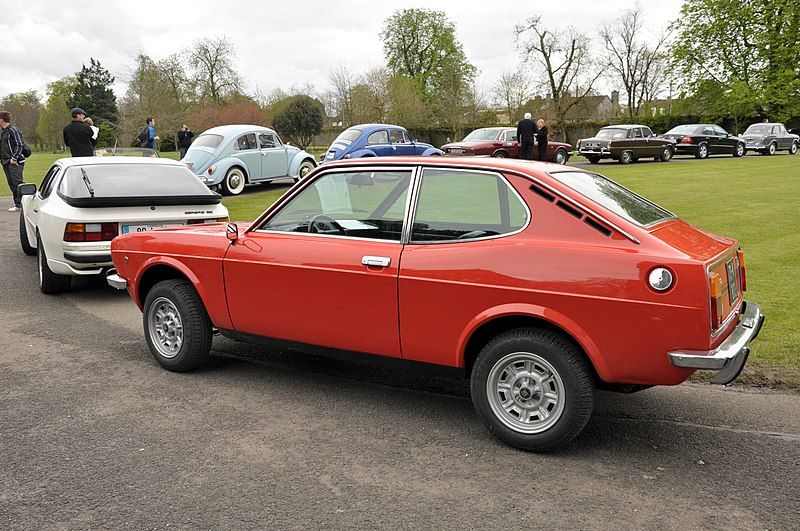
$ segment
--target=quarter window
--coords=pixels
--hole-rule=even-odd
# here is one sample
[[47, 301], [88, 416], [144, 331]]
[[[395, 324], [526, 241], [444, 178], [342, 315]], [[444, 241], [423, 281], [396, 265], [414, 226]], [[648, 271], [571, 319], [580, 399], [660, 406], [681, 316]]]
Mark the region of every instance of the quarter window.
[[255, 133], [251, 133], [240, 136], [237, 140], [236, 143], [236, 150], [242, 151], [247, 150], [253, 150], [257, 149], [256, 138]]
[[518, 196], [498, 174], [446, 169], [424, 169], [411, 237], [412, 242], [466, 240], [510, 233], [522, 229], [528, 221], [528, 211]]
[[54, 183], [58, 174], [60, 170], [60, 166], [54, 165], [48, 172], [44, 178], [41, 184], [40, 189], [40, 197], [45, 198], [49, 196], [53, 188]]
[[304, 189], [260, 228], [264, 230], [301, 233], [311, 233], [334, 236], [345, 236], [400, 241], [411, 174], [410, 170], [400, 171], [389, 171], [339, 172], [322, 175]]
[[383, 130], [381, 131], [377, 131], [373, 133], [369, 136], [367, 140], [368, 144], [388, 144], [388, 135], [387, 131]]
[[654, 136], [650, 128], [646, 127], [643, 127], [642, 130], [645, 137], [652, 137]]

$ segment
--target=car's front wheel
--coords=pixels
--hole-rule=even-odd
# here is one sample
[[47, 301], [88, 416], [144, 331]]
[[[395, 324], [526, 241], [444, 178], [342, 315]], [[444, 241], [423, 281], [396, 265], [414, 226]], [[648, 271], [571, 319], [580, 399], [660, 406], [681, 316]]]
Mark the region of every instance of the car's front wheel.
[[508, 154], [504, 151], [496, 151], [492, 156], [492, 157], [497, 158], [508, 158]]
[[189, 280], [165, 280], [155, 285], [147, 295], [143, 309], [144, 334], [151, 352], [162, 367], [171, 371], [181, 372], [191, 370], [199, 366], [208, 358], [211, 346], [213, 327], [207, 312], [199, 295]]
[[243, 191], [246, 183], [246, 178], [242, 169], [234, 167], [229, 169], [222, 182], [222, 193], [225, 195], [238, 195]]
[[305, 160], [300, 166], [298, 170], [298, 175], [293, 178], [294, 182], [298, 182], [312, 171], [314, 170], [315, 166], [312, 162]]
[[561, 148], [557, 149], [554, 155], [554, 162], [561, 165], [565, 164], [567, 160], [567, 153], [565, 149]]
[[744, 143], [739, 142], [736, 146], [734, 150], [733, 155], [735, 157], [741, 157], [745, 155], [746, 151]]
[[19, 232], [20, 242], [21, 248], [24, 254], [31, 256], [36, 255], [37, 251], [30, 243], [26, 227], [24, 216], [24, 210], [20, 208], [19, 217]]
[[594, 400], [594, 391], [590, 369], [584, 357], [571, 342], [559, 335], [539, 328], [523, 328], [506, 332], [494, 338], [483, 348], [474, 365], [471, 377], [471, 396], [478, 414], [492, 433], [508, 444], [525, 450], [542, 451], [553, 450], [569, 442], [580, 433], [590, 418]]
[[68, 290], [71, 285], [71, 277], [67, 275], [63, 275], [55, 273], [51, 270], [47, 262], [47, 257], [40, 237], [37, 240], [37, 254], [38, 276], [40, 291], [46, 294], [54, 294], [61, 293]]

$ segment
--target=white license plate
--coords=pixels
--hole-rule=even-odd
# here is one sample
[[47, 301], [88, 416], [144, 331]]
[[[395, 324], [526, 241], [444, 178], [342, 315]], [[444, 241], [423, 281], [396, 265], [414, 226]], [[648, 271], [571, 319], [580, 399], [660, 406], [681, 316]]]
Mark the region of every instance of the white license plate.
[[455, 148], [453, 149], [451, 149], [451, 153], [454, 154], [462, 154], [464, 150]]
[[140, 232], [145, 232], [177, 225], [181, 225], [181, 223], [164, 223], [160, 224], [145, 224], [133, 225], [121, 224], [121, 234], [133, 233]]

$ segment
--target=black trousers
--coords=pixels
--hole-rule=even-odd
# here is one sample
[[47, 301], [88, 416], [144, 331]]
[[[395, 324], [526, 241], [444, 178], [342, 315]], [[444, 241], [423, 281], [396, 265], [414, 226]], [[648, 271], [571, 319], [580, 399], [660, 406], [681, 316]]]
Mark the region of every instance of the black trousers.
[[526, 160], [533, 160], [533, 151], [534, 143], [532, 139], [531, 140], [523, 139], [521, 143], [519, 158]]
[[23, 173], [24, 163], [13, 165], [9, 163], [2, 164], [2, 165], [7, 181], [7, 183], [12, 192], [13, 200], [16, 207], [21, 207], [21, 197], [18, 190], [18, 185], [23, 182]]
[[547, 160], [547, 151], [548, 143], [545, 139], [545, 141], [539, 141], [538, 144], [538, 160], [543, 161]]

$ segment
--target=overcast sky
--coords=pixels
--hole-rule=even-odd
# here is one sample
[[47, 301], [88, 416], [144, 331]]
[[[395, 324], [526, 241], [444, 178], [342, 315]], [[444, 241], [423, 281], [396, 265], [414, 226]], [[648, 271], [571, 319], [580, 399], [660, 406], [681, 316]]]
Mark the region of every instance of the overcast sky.
[[[0, 0], [0, 95], [36, 88], [43, 97], [47, 83], [73, 73], [93, 56], [116, 77], [115, 93], [122, 97], [133, 59], [141, 51], [157, 60], [186, 48], [196, 40], [215, 35], [226, 35], [236, 46], [239, 70], [247, 82], [247, 91], [253, 93], [256, 89], [265, 94], [277, 87], [285, 89], [310, 82], [325, 91], [329, 71], [341, 63], [359, 71], [384, 64], [380, 33], [384, 20], [399, 8], [427, 7], [445, 11], [457, 28], [457, 34], [470, 61], [479, 69], [479, 78], [487, 91], [503, 71], [517, 68], [520, 58], [514, 44], [514, 26], [531, 16], [541, 15], [546, 24], [555, 27], [573, 26], [594, 36], [599, 26], [614, 19], [633, 4], [630, 0], [570, 0], [555, 2], [546, 0], [493, 2], [466, 0], [396, 1], [344, 0], [332, 1], [272, 0], [227, 2], [216, 0], [170, 1], [72, 0], [67, 2]], [[644, 1], [647, 30], [656, 34], [678, 15], [682, 0]]]

